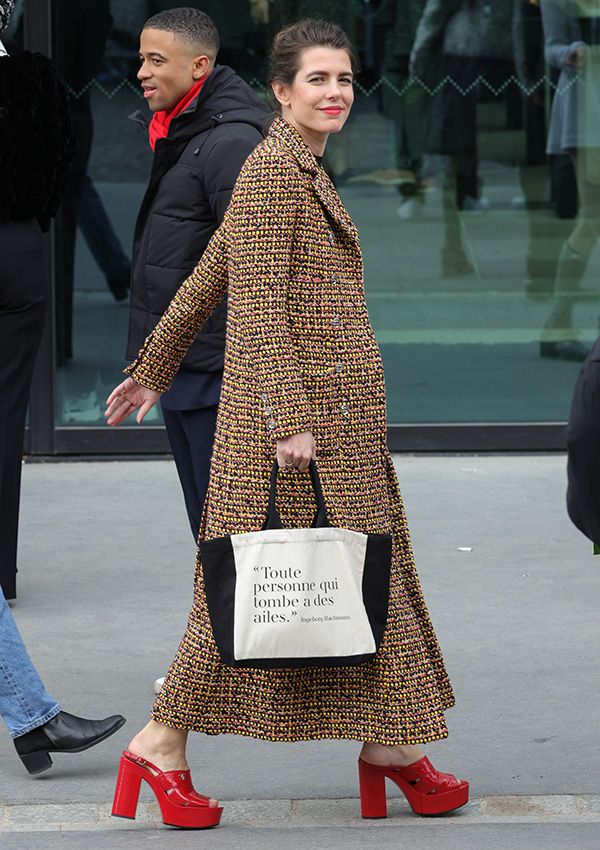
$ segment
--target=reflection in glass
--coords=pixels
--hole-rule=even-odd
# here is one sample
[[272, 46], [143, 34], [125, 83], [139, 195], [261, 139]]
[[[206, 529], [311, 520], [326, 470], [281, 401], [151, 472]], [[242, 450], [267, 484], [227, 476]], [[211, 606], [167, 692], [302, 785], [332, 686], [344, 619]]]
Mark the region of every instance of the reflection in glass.
[[[250, 0], [192, 2], [215, 19], [224, 44], [218, 61], [230, 65], [256, 89], [263, 91], [269, 40], [280, 27], [307, 14], [337, 21], [349, 32], [359, 50], [364, 69], [356, 84], [356, 102], [345, 132], [329, 140], [324, 163], [360, 230], [366, 265], [366, 298], [385, 362], [391, 422], [564, 421], [579, 362], [597, 334], [596, 242], [600, 177], [600, 121], [598, 75], [598, 1], [588, 0]], [[154, 12], [180, 5], [160, 0], [96, 0], [87, 3], [54, 2], [55, 55], [72, 90], [73, 109], [82, 145], [61, 220], [57, 245], [58, 420], [64, 424], [101, 424], [104, 398], [122, 368], [127, 331], [126, 284], [134, 223], [152, 163], [146, 136], [127, 116], [144, 105], [136, 78], [138, 39], [143, 22]], [[85, 22], [77, 17], [85, 5]]]
[[[136, 211], [147, 175], [133, 163], [143, 157], [141, 140], [126, 117], [139, 102], [138, 90], [128, 82], [136, 72], [137, 28], [146, 11], [142, 2], [137, 17], [130, 18], [132, 4], [110, 3], [106, 0], [92, 0], [84, 5], [72, 0], [53, 5], [53, 34], [55, 61], [68, 86], [78, 152], [70, 174], [56, 227], [56, 299], [57, 416], [59, 424], [95, 425], [103, 423], [104, 400], [122, 363], [127, 323], [126, 301], [129, 289], [131, 240]], [[130, 32], [121, 28], [123, 22], [135, 28]]]
[[543, 0], [542, 9], [548, 63], [560, 72], [557, 93], [552, 106], [548, 147], [549, 153], [568, 156], [573, 166], [579, 194], [580, 212], [576, 225], [562, 245], [557, 264], [550, 315], [545, 323], [541, 346], [544, 356], [582, 361], [586, 356], [589, 348], [578, 339], [579, 333], [574, 324], [574, 310], [578, 302], [586, 299], [581, 285], [597, 241], [600, 211], [600, 3], [595, 0]]

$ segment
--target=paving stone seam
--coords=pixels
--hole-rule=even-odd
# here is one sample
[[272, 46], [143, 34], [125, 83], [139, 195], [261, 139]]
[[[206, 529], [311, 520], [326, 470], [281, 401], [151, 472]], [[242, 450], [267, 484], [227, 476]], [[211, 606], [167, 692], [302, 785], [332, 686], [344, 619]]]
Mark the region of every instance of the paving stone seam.
[[[552, 795], [548, 796], [503, 796], [474, 798], [469, 805], [459, 813], [441, 818], [415, 818], [404, 804], [395, 799], [389, 802], [389, 818], [380, 820], [362, 820], [358, 815], [358, 800], [350, 798], [319, 800], [304, 799], [224, 801], [225, 811], [223, 823], [252, 829], [341, 827], [350, 828], [388, 828], [407, 824], [436, 829], [442, 824], [481, 825], [489, 824], [600, 823], [600, 795]], [[0, 805], [0, 833], [60, 831], [107, 831], [116, 829], [159, 828], [161, 824], [158, 808], [154, 802], [140, 802], [135, 822], [110, 817], [111, 803], [103, 803], [29, 804]]]

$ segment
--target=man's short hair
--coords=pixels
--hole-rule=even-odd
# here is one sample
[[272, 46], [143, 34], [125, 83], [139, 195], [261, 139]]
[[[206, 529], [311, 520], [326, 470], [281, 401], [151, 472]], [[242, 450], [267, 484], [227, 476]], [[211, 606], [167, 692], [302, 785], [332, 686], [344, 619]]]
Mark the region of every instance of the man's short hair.
[[196, 8], [188, 7], [181, 7], [162, 11], [149, 18], [145, 23], [143, 29], [157, 29], [172, 32], [185, 41], [196, 51], [205, 52], [214, 62], [220, 47], [220, 37], [213, 20], [205, 13]]

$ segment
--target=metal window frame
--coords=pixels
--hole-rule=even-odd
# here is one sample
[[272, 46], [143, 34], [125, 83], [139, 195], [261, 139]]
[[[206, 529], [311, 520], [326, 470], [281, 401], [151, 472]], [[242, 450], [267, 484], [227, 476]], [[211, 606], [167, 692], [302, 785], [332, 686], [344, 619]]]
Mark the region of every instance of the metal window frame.
[[420, 423], [404, 425], [389, 425], [388, 430], [388, 443], [390, 450], [395, 452], [434, 453], [501, 453], [564, 452], [566, 448], [565, 431], [566, 423], [525, 422], [505, 423], [475, 423]]
[[[55, 376], [54, 337], [55, 329], [54, 294], [54, 233], [52, 228], [45, 241], [46, 263], [51, 291], [48, 318], [34, 372], [30, 408], [30, 425], [25, 436], [25, 452], [40, 456], [75, 456], [164, 455], [170, 451], [165, 429], [161, 427], [128, 427], [117, 429], [105, 427], [57, 426], [55, 420]], [[391, 451], [408, 452], [560, 452], [565, 450], [564, 423], [526, 422], [507, 423], [503, 422], [487, 423], [434, 423], [390, 424], [388, 431], [388, 440]], [[52, 55], [51, 26], [52, 0], [24, 0], [24, 42], [27, 49]]]
[[[408, 425], [391, 425], [388, 429], [388, 444], [391, 451], [409, 453], [492, 453], [497, 452], [520, 453], [545, 452], [564, 452], [566, 448], [564, 423], [445, 423], [441, 424], [417, 423]], [[82, 427], [56, 428], [54, 434], [54, 453], [67, 456], [97, 455], [108, 456], [145, 454], [150, 455], [164, 455], [171, 452], [165, 430], [160, 427], [151, 426], [144, 429], [132, 427], [126, 427], [116, 431], [107, 427]]]

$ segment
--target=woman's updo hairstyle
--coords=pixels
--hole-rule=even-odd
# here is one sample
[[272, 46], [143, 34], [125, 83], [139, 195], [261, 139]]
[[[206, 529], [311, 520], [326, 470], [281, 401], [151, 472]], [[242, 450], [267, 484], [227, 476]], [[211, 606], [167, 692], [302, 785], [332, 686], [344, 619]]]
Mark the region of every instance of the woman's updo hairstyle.
[[301, 66], [303, 52], [309, 48], [318, 47], [325, 47], [338, 50], [345, 50], [349, 56], [353, 73], [358, 73], [360, 66], [359, 58], [348, 36], [340, 26], [331, 22], [315, 19], [304, 19], [279, 31], [274, 39], [270, 55], [268, 67], [268, 84], [275, 82], [290, 86], [293, 82]]

